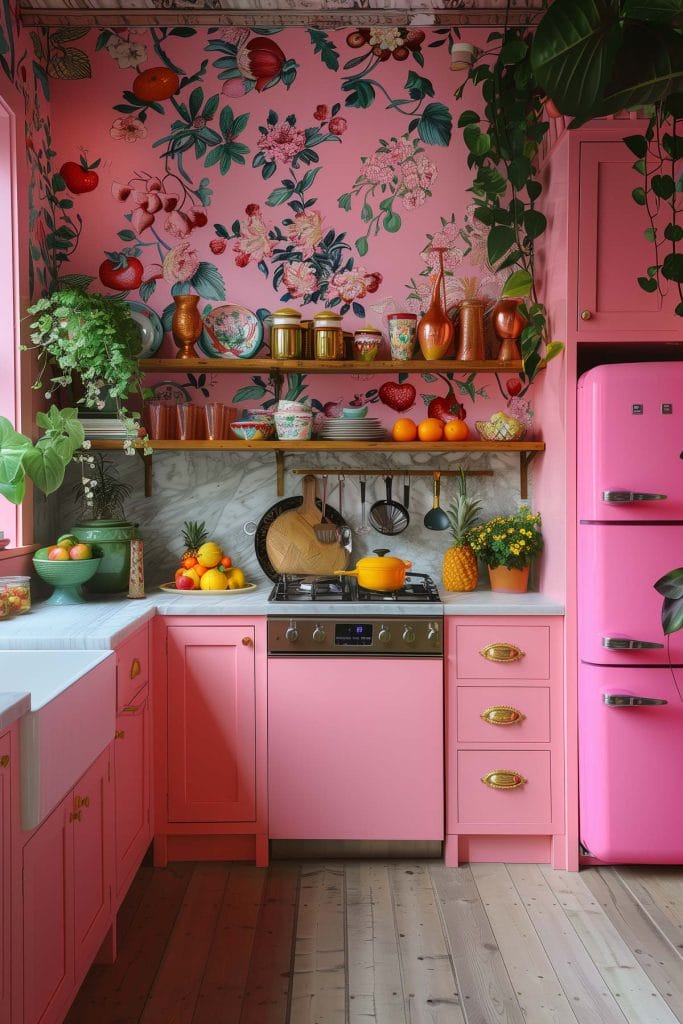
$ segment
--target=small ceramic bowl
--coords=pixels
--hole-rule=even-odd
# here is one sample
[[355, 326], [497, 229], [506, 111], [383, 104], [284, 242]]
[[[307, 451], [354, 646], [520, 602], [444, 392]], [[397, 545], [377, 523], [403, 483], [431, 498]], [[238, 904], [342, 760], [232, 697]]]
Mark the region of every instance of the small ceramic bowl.
[[282, 412], [278, 411], [275, 415], [275, 427], [278, 439], [285, 440], [307, 440], [311, 438], [313, 417], [311, 413], [300, 413]]
[[366, 417], [368, 410], [368, 405], [357, 407], [345, 407], [342, 414], [343, 418], [354, 419], [360, 419]]
[[273, 410], [265, 409], [255, 409], [248, 412], [248, 419], [249, 421], [270, 423], [272, 426], [274, 421], [274, 415]]
[[272, 439], [275, 435], [275, 428], [273, 424], [263, 421], [237, 421], [230, 424], [230, 429], [236, 438], [246, 441], [259, 441]]

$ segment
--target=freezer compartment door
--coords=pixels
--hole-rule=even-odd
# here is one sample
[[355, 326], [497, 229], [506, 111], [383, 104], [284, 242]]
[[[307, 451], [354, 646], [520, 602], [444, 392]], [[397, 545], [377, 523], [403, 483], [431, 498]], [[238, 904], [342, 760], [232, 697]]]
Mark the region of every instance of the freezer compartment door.
[[[607, 863], [680, 863], [683, 859], [683, 815], [679, 814], [683, 768], [683, 671], [663, 668], [623, 669], [580, 664], [579, 673], [579, 780], [581, 841], [592, 855]], [[611, 696], [622, 698], [614, 707], [604, 701]], [[622, 700], [626, 696], [633, 698], [633, 704]]]
[[683, 519], [683, 363], [667, 363], [616, 364], [596, 367], [581, 377], [578, 386], [578, 504], [580, 520], [624, 522]]
[[582, 661], [612, 665], [648, 665], [683, 664], [683, 630], [665, 637], [661, 622], [662, 597], [652, 586], [665, 573], [683, 563], [683, 526], [646, 526], [581, 524], [578, 533], [579, 571], [578, 576], [579, 650]]

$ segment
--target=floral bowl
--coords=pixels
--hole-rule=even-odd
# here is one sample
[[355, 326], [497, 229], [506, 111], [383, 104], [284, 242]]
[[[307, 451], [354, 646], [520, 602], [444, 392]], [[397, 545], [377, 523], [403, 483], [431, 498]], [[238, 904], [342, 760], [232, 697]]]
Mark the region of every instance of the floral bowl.
[[265, 421], [237, 421], [230, 424], [230, 428], [233, 433], [238, 439], [246, 441], [260, 441], [273, 439], [275, 435], [275, 428], [273, 424]]
[[279, 411], [275, 413], [275, 427], [278, 439], [285, 440], [307, 440], [311, 439], [313, 418], [311, 413], [283, 412]]
[[311, 406], [305, 403], [289, 400], [281, 400], [278, 402], [277, 409], [278, 412], [303, 413], [311, 414]]
[[271, 426], [274, 425], [274, 414], [272, 410], [264, 409], [253, 409], [248, 412], [247, 416], [249, 422], [257, 422], [270, 424]]

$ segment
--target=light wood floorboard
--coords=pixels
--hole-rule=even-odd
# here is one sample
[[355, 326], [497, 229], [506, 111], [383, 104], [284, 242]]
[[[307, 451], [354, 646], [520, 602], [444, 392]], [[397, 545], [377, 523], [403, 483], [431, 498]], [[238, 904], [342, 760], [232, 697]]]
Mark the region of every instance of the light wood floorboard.
[[92, 967], [65, 1024], [675, 1024], [683, 1022], [683, 868], [634, 867], [588, 868], [577, 874], [554, 871], [548, 866], [484, 864], [447, 868], [437, 861], [275, 861], [269, 870], [225, 862], [171, 864], [167, 869], [141, 868], [118, 914], [118, 961]]

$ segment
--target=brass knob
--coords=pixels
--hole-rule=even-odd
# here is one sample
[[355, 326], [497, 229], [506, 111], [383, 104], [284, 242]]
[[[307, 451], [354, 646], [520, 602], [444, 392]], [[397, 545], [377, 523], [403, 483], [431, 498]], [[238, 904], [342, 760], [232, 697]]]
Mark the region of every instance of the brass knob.
[[503, 706], [501, 705], [488, 708], [480, 714], [480, 718], [488, 724], [507, 726], [507, 725], [520, 724], [526, 717], [521, 711], [511, 706]]
[[495, 663], [511, 663], [522, 659], [526, 655], [523, 651], [515, 645], [501, 642], [488, 644], [479, 654], [486, 659]]
[[139, 659], [134, 658], [131, 664], [130, 673], [130, 678], [133, 679], [139, 675], [141, 671], [141, 665]]
[[76, 796], [74, 801], [76, 809], [83, 807], [89, 807], [90, 803], [90, 800], [88, 796], [84, 797]]
[[125, 731], [123, 730], [116, 730], [115, 733], [114, 738], [117, 739], [124, 739], [125, 737]]
[[592, 318], [592, 314], [590, 310], [586, 309], [585, 309], [581, 312], [580, 316], [583, 321], [587, 321], [591, 319]]
[[69, 816], [69, 822], [77, 821], [81, 821], [81, 811], [80, 810], [76, 811], [72, 811]]
[[9, 766], [10, 762], [10, 755], [5, 754], [0, 757], [0, 768], [5, 768]]
[[504, 790], [517, 788], [525, 784], [528, 780], [519, 773], [515, 771], [506, 769], [496, 769], [489, 772], [480, 779], [484, 784], [491, 788]]
[[253, 645], [253, 641], [251, 637], [250, 636], [246, 636], [242, 638], [242, 644], [245, 646], [251, 646]]

